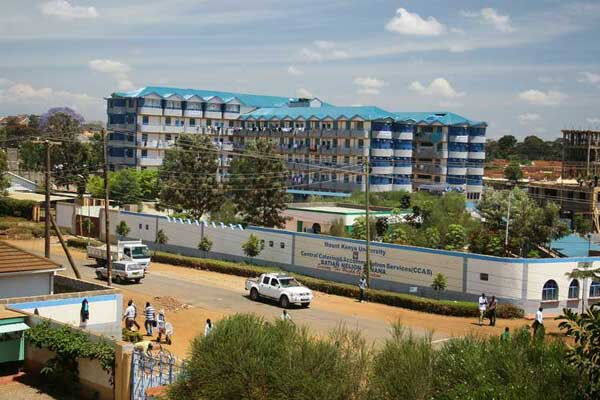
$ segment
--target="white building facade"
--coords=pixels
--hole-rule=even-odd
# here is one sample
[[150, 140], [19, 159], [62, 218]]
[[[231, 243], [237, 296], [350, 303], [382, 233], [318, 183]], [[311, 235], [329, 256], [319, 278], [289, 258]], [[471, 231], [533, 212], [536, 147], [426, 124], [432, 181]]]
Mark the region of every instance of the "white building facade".
[[370, 187], [371, 191], [424, 190], [441, 192], [451, 190], [464, 192], [470, 200], [479, 200], [483, 187], [483, 165], [485, 158], [485, 123], [471, 120], [449, 112], [397, 113], [370, 106], [352, 107], [336, 107], [319, 100], [161, 87], [146, 87], [135, 91], [113, 93], [107, 100], [109, 139], [109, 163], [112, 170], [126, 167], [153, 168], [161, 165], [165, 150], [174, 145], [179, 134], [210, 134], [219, 151], [219, 176], [226, 179], [229, 165], [236, 152], [242, 152], [248, 140], [267, 137], [286, 161], [291, 172], [289, 185], [297, 190], [350, 193], [356, 190], [364, 190], [366, 183], [362, 173], [364, 164], [369, 161], [371, 166]]

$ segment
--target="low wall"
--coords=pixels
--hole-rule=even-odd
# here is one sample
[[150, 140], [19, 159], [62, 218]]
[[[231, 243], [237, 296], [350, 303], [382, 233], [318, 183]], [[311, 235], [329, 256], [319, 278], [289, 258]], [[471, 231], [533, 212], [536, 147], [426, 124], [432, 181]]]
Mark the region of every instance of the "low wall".
[[[122, 296], [118, 289], [57, 275], [56, 278], [60, 286], [69, 287], [72, 292], [49, 295], [0, 299], [0, 304], [5, 304], [16, 310], [33, 314], [37, 312], [39, 316], [48, 318], [77, 327], [85, 328], [91, 332], [121, 339], [121, 334]], [[88, 299], [89, 309], [89, 319], [85, 325], [81, 324], [80, 315], [81, 305], [84, 299]]]

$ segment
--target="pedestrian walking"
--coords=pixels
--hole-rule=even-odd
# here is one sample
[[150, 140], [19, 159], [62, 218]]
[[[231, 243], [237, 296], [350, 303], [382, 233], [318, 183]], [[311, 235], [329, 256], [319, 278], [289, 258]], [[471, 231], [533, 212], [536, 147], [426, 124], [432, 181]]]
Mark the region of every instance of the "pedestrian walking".
[[543, 323], [543, 309], [541, 306], [536, 312], [534, 321], [532, 325], [533, 329], [533, 338], [537, 338], [537, 333], [541, 328], [542, 335], [543, 337], [543, 332], [544, 328]]
[[367, 282], [366, 277], [362, 276], [360, 280], [359, 279], [359, 284], [358, 284], [360, 292], [359, 297], [359, 302], [363, 302], [365, 298], [365, 293], [368, 286]]
[[138, 314], [137, 307], [134, 302], [133, 300], [130, 300], [132, 305], [134, 309], [134, 318], [133, 323], [138, 331], [142, 329], [141, 328], [139, 324], [137, 322], [137, 318]]
[[492, 296], [488, 306], [488, 317], [490, 322], [489, 323], [490, 326], [495, 326], [496, 322], [496, 315], [497, 301], [495, 297], [496, 296]]
[[146, 336], [152, 336], [153, 334], [153, 328], [156, 324], [156, 315], [154, 307], [149, 303], [151, 302], [146, 302], [145, 313], [145, 320], [144, 324], [146, 331]]
[[483, 320], [485, 316], [487, 308], [488, 302], [486, 297], [484, 293], [482, 293], [478, 300], [479, 306], [479, 326], [482, 326]]
[[125, 324], [126, 328], [127, 329], [131, 331], [134, 330], [132, 328], [135, 323], [135, 309], [133, 305], [133, 301], [129, 299], [128, 306], [125, 311], [122, 319], [125, 320]]
[[89, 303], [87, 299], [83, 299], [80, 312], [80, 325], [81, 327], [85, 327], [87, 326], [87, 322], [89, 319]]
[[294, 323], [290, 314], [284, 309], [281, 316], [280, 317], [282, 321], [287, 321], [293, 323]]
[[504, 332], [500, 335], [500, 340], [503, 342], [509, 342], [511, 338], [509, 330], [509, 327], [505, 327], [505, 328]]
[[213, 325], [211, 320], [207, 318], [205, 326], [204, 335], [205, 337], [209, 335], [212, 331], [213, 329]]
[[167, 335], [166, 328], [166, 323], [167, 325], [164, 309], [161, 309], [158, 314], [157, 319], [158, 336], [156, 340], [157, 343], [161, 343], [162, 337], [164, 335], [165, 335], [165, 339], [168, 344], [169, 342], [169, 336]]

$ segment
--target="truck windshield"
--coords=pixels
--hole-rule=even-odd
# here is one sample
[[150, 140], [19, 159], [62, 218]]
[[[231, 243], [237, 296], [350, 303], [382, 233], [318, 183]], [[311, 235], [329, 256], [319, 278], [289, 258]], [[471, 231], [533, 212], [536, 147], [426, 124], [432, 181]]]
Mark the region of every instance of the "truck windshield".
[[147, 247], [134, 247], [132, 250], [132, 258], [137, 259], [145, 258], [149, 258], [150, 256]]
[[293, 278], [281, 278], [279, 279], [280, 283], [280, 286], [283, 287], [291, 287], [300, 286], [300, 284]]

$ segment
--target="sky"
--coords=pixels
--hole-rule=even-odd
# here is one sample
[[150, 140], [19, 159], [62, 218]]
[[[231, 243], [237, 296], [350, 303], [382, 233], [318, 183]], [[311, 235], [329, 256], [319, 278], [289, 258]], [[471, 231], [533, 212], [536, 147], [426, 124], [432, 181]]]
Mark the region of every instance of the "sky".
[[43, 112], [54, 106], [71, 106], [90, 120], [106, 120], [105, 98], [115, 91], [151, 86], [167, 86], [289, 96], [315, 96], [334, 105], [375, 105], [390, 111], [449, 111], [488, 123], [488, 138], [511, 134], [521, 138], [533, 134], [553, 141], [564, 128], [600, 128], [600, 1], [540, 0], [504, 1], [439, 0], [401, 1], [379, 0], [158, 0], [1, 0], [0, 11], [0, 115]]

